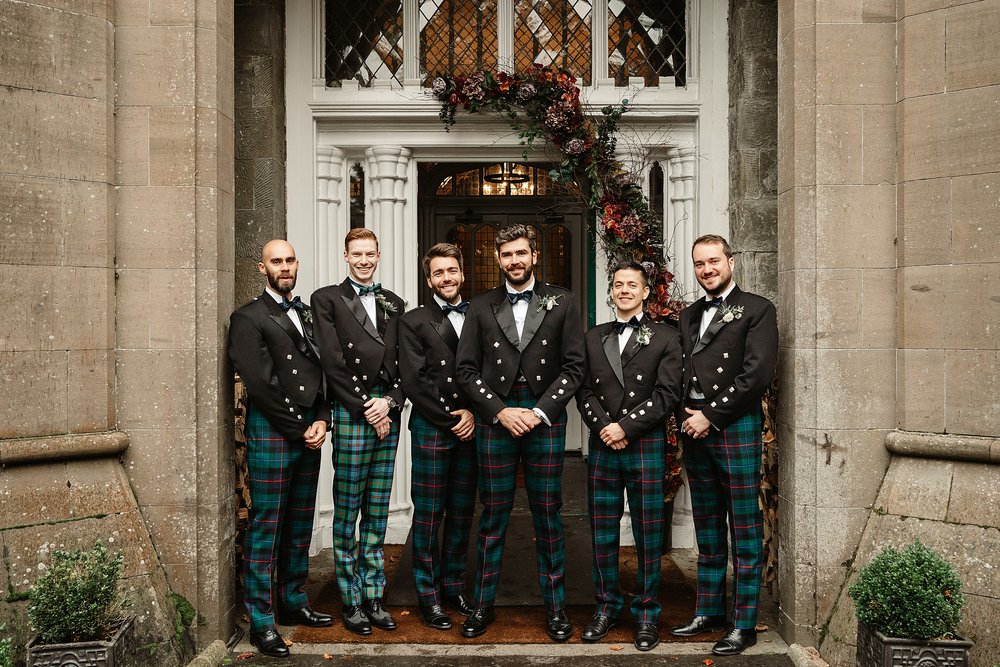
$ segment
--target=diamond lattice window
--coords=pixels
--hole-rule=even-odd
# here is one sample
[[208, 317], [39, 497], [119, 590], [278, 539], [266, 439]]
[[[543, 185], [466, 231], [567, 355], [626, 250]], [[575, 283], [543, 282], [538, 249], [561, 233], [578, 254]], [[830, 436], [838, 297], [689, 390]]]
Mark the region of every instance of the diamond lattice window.
[[343, 0], [329, 0], [326, 4], [326, 75], [327, 85], [338, 85], [341, 80], [357, 79], [364, 87], [372, 86], [372, 80], [400, 79], [403, 57], [403, 16], [401, 0], [370, 0], [350, 2]]
[[584, 0], [515, 0], [514, 66], [516, 71], [525, 71], [534, 63], [538, 62], [545, 66], [554, 65], [575, 75], [582, 85], [590, 85], [590, 75], [592, 58], [591, 35], [592, 3]]
[[442, 74], [465, 75], [482, 70], [496, 71], [497, 67], [497, 27], [496, 0], [421, 0], [419, 5], [420, 31], [420, 60], [421, 78], [428, 86], [435, 75]]
[[614, 78], [618, 86], [627, 86], [629, 77], [643, 77], [646, 86], [661, 86], [661, 79], [673, 78], [675, 86], [683, 86], [685, 79], [686, 26], [685, 17], [685, 0], [609, 0], [609, 33], [608, 38], [609, 76]]

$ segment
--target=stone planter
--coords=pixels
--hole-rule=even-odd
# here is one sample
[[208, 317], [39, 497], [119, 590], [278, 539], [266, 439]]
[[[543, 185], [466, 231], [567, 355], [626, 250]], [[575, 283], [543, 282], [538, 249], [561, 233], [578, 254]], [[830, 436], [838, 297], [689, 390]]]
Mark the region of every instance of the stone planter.
[[965, 667], [969, 665], [968, 652], [974, 643], [963, 639], [926, 641], [888, 637], [877, 631], [872, 631], [863, 624], [858, 622], [856, 663], [858, 667]]
[[135, 661], [130, 650], [134, 626], [134, 617], [129, 617], [122, 622], [109, 640], [58, 644], [41, 644], [37, 636], [27, 645], [27, 667], [138, 667], [139, 663]]

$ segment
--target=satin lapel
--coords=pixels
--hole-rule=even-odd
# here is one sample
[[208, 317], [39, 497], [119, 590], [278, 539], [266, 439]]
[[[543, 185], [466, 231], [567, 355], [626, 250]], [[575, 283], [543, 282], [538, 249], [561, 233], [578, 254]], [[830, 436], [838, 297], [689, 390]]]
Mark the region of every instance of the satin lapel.
[[624, 387], [624, 378], [622, 360], [619, 350], [619, 345], [618, 336], [612, 331], [604, 335], [602, 339], [602, 344], [607, 358], [620, 384]]
[[[458, 339], [458, 335], [449, 317], [444, 315], [443, 311], [438, 310], [438, 312], [432, 314], [431, 325], [444, 341], [452, 352], [457, 351]], [[432, 308], [435, 306], [427, 306]]]
[[357, 320], [370, 335], [381, 344], [384, 344], [381, 336], [369, 317], [361, 301], [353, 287], [348, 281], [341, 285], [342, 293], [341, 297], [352, 313]]
[[528, 305], [524, 326], [519, 346], [519, 351], [523, 351], [530, 342], [540, 326], [547, 312], [540, 305], [541, 298], [547, 295], [544, 284], [536, 282], [534, 293], [531, 300]]
[[[637, 341], [639, 330], [634, 330], [622, 354], [622, 365], [624, 366], [628, 364], [642, 347]], [[655, 334], [651, 330], [649, 337], [650, 341]]]
[[513, 314], [512, 307], [506, 297], [505, 291], [502, 287], [499, 291], [502, 299], [492, 304], [493, 313], [501, 329], [511, 344], [520, 349], [518, 336]]
[[376, 315], [376, 321], [377, 329], [380, 335], [384, 334], [387, 328], [388, 314], [380, 304], [378, 298], [376, 297], [375, 307]]
[[686, 335], [688, 336], [693, 348], [693, 346], [697, 345], [703, 308], [704, 300], [700, 299], [687, 308], [691, 309], [692, 314], [688, 322]]
[[259, 298], [264, 299], [270, 312], [268, 317], [284, 330], [299, 351], [308, 356], [312, 356], [312, 350], [303, 336], [299, 332], [290, 318], [278, 305], [269, 294], [265, 293]]
[[[698, 352], [708, 345], [718, 332], [724, 325], [721, 319], [722, 315], [722, 308], [717, 308], [710, 325], [702, 336], [696, 343], [692, 351], [692, 355]], [[699, 322], [700, 325], [700, 317]]]

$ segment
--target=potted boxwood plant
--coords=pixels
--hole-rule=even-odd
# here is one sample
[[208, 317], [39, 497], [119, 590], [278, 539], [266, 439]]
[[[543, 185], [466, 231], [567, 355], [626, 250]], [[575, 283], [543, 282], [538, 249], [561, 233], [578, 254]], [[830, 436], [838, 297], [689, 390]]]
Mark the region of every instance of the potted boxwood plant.
[[123, 568], [123, 557], [121, 551], [111, 554], [103, 544], [99, 543], [89, 550], [53, 551], [49, 568], [29, 587], [28, 614], [33, 628], [39, 634], [27, 645], [27, 663], [29, 667], [52, 667], [64, 665], [92, 665], [96, 667], [120, 667], [130, 664], [129, 640], [133, 626], [133, 618], [125, 615], [126, 604], [119, 591], [118, 584]]
[[962, 584], [953, 567], [941, 557], [918, 540], [901, 551], [888, 546], [860, 571], [858, 579], [849, 589], [849, 595], [855, 601], [858, 624], [856, 663], [860, 667], [874, 667], [906, 665], [961, 667], [968, 664], [968, 651], [973, 645], [956, 634], [965, 600], [961, 590]]

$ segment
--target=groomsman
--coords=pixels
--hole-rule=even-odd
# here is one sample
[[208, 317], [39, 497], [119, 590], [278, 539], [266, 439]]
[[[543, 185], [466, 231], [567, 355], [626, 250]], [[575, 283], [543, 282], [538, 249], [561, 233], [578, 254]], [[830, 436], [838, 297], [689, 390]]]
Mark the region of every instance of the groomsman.
[[264, 245], [258, 268], [268, 282], [261, 296], [232, 313], [228, 353], [248, 392], [246, 427], [247, 460], [252, 500], [244, 547], [244, 600], [250, 620], [250, 640], [263, 655], [286, 658], [290, 652], [275, 627], [275, 614], [282, 625], [330, 626], [332, 617], [312, 611], [303, 588], [308, 574], [308, 549], [311, 537], [321, 447], [326, 437], [329, 406], [325, 399], [318, 353], [312, 341], [311, 312], [294, 292], [299, 264], [292, 246], [283, 240], [272, 240]]
[[[472, 611], [464, 594], [467, 551], [476, 493], [475, 420], [456, 381], [455, 354], [469, 306], [460, 296], [464, 280], [462, 253], [456, 245], [441, 243], [430, 248], [422, 260], [424, 276], [433, 293], [433, 302], [405, 314], [401, 320], [399, 341], [400, 375], [404, 391], [413, 405], [408, 425], [412, 435], [413, 567], [421, 617], [425, 624], [439, 630], [451, 629], [451, 621], [441, 603], [447, 604], [466, 616]], [[443, 520], [444, 532], [440, 552], [438, 545], [438, 533]]]
[[532, 273], [538, 258], [533, 228], [519, 224], [500, 230], [495, 241], [496, 255], [505, 283], [472, 299], [457, 352], [457, 379], [475, 409], [480, 498], [483, 505], [477, 546], [478, 576], [474, 589], [475, 609], [462, 626], [463, 637], [481, 636], [495, 619], [494, 603], [507, 526], [514, 499], [518, 461], [523, 465], [528, 500], [534, 523], [538, 579], [547, 609], [547, 632], [554, 641], [566, 641], [574, 632], [565, 611], [565, 547], [561, 517], [561, 478], [565, 449], [566, 405], [582, 383], [585, 362], [581, 320], [571, 292], [536, 280]]
[[690, 485], [698, 548], [698, 585], [695, 615], [688, 623], [671, 629], [674, 635], [687, 637], [719, 629], [728, 629], [726, 596], [727, 536], [733, 536], [734, 589], [734, 613], [732, 630], [711, 649], [715, 655], [735, 655], [755, 644], [759, 593], [763, 566], [763, 520], [758, 501], [762, 447], [762, 397], [772, 381], [776, 363], [778, 340], [775, 307], [768, 299], [740, 290], [733, 280], [734, 257], [727, 240], [719, 235], [704, 235], [693, 243], [692, 256], [696, 277], [707, 296], [681, 311], [680, 326], [684, 356], [684, 409], [677, 418], [685, 437], [685, 464]]
[[[373, 280], [380, 258], [377, 236], [369, 229], [355, 228], [346, 235], [344, 258], [350, 274], [341, 284], [321, 288], [311, 295], [322, 368], [333, 397], [333, 443], [334, 490], [333, 549], [337, 581], [343, 604], [343, 623], [348, 630], [363, 635], [371, 634], [373, 625], [387, 631], [397, 628], [393, 617], [380, 605], [385, 585], [384, 562], [384, 541], [399, 432], [400, 411], [404, 399], [398, 378], [397, 357], [398, 323], [405, 307], [402, 299]], [[360, 512], [359, 538], [355, 538], [355, 526]]]
[[657, 624], [661, 606], [657, 599], [664, 527], [663, 506], [665, 463], [665, 420], [678, 407], [681, 389], [681, 342], [676, 329], [644, 318], [643, 308], [650, 291], [647, 274], [640, 264], [626, 264], [614, 272], [611, 291], [617, 319], [595, 327], [586, 333], [587, 374], [576, 401], [584, 422], [591, 431], [588, 464], [588, 501], [593, 547], [593, 573], [597, 610], [581, 637], [586, 641], [599, 641], [616, 625], [625, 602], [619, 583], [620, 522], [624, 512], [624, 497], [627, 493], [637, 554], [637, 594], [631, 599], [631, 611], [636, 620], [635, 647], [641, 651], [652, 650], [660, 641]]

